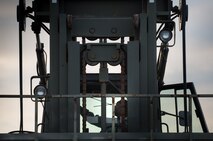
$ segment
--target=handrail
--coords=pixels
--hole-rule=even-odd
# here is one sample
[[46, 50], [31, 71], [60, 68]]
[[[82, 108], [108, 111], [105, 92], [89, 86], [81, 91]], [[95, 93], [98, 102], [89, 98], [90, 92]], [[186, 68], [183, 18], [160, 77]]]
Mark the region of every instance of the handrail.
[[[73, 98], [76, 106], [76, 103], [76, 99], [81, 98], [86, 98], [101, 97], [105, 97], [112, 98], [112, 104], [114, 100], [113, 99], [117, 97], [127, 97], [132, 98], [130, 97], [139, 98], [150, 98], [150, 102], [151, 104], [152, 102], [154, 98], [188, 98], [189, 100], [189, 115], [190, 113], [189, 122], [189, 133], [192, 133], [192, 116], [192, 99], [195, 98], [205, 98], [210, 97], [208, 98], [213, 98], [213, 94], [200, 94], [196, 95], [186, 94], [188, 95], [180, 94], [176, 95], [172, 94], [162, 94], [164, 95], [156, 94], [107, 94], [93, 93], [89, 93], [86, 95], [78, 94], [68, 95], [70, 94], [62, 95], [57, 95], [59, 94], [53, 95], [46, 95], [45, 97], [48, 100], [52, 99], [69, 98]], [[26, 95], [26, 94], [21, 96], [17, 94], [18, 95], [12, 94], [3, 94], [5, 95], [0, 95], [0, 99], [5, 98], [21, 98], [19, 97], [26, 98], [35, 98], [35, 133], [38, 133], [37, 123], [38, 117], [37, 119], [38, 114], [36, 114], [38, 111], [38, 102], [40, 101], [39, 96], [31, 95]], [[115, 121], [114, 123], [115, 118], [112, 112], [112, 128], [113, 126], [112, 135], [114, 141], [115, 139]], [[74, 130], [77, 136], [76, 128], [76, 124], [74, 120], [75, 125]], [[112, 108], [114, 111], [115, 106], [113, 103]], [[77, 137], [75, 135], [73, 139], [76, 140]], [[150, 136], [153, 136], [153, 134], [150, 134]], [[151, 114], [151, 115], [150, 119], [153, 115]], [[76, 109], [76, 107], [75, 106], [75, 111]], [[150, 104], [150, 105], [151, 107], [152, 105]], [[40, 97], [43, 98], [44, 98], [44, 97]], [[152, 123], [151, 124], [152, 126]]]

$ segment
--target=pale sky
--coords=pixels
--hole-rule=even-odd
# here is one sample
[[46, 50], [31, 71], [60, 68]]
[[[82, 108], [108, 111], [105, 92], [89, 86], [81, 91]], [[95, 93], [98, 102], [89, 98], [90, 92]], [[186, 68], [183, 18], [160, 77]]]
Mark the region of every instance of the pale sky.
[[[213, 4], [213, 0], [188, 0], [189, 8], [189, 20], [187, 23], [187, 80], [190, 82], [194, 82], [198, 94], [213, 94], [213, 27], [212, 29], [213, 21], [212, 10]], [[18, 4], [18, 0], [0, 0], [0, 68], [0, 94], [19, 94], [19, 82], [18, 59], [18, 24], [16, 21], [16, 5]], [[23, 33], [24, 59], [24, 93], [29, 94], [29, 84], [31, 76], [36, 75], [36, 70], [35, 37], [30, 28], [32, 20], [27, 19], [27, 28], [25, 33]], [[0, 132], [7, 132], [19, 129], [19, 111], [18, 107], [19, 105], [18, 100], [0, 99]], [[176, 46], [170, 49], [168, 64], [166, 71], [165, 80], [165, 84], [180, 83], [182, 82], [182, 80], [181, 37], [178, 33]], [[33, 130], [33, 119], [34, 117], [32, 103], [30, 100], [25, 100], [25, 121], [24, 130]], [[213, 105], [211, 102], [213, 99], [202, 99], [201, 102], [210, 129], [213, 131], [213, 112], [211, 109]], [[42, 32], [41, 39], [45, 44], [47, 50], [49, 38], [46, 33]], [[27, 0], [27, 5], [31, 4], [31, 0]], [[173, 1], [177, 3], [177, 0]]]

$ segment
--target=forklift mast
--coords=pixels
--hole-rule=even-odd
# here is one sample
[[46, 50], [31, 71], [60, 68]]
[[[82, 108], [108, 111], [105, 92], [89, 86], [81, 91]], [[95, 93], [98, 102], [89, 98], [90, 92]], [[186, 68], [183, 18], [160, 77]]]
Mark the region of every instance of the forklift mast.
[[[31, 77], [31, 96], [25, 96], [20, 90], [20, 103], [23, 103], [23, 98], [31, 98], [35, 105], [35, 122], [34, 131], [25, 133], [23, 129], [23, 117], [20, 124], [20, 136], [8, 135], [0, 135], [3, 140], [72, 140], [76, 141], [91, 140], [106, 141], [110, 140], [115, 141], [123, 140], [127, 141], [140, 140], [146, 141], [177, 140], [201, 140], [199, 139], [211, 140], [213, 136], [209, 133], [194, 85], [186, 80], [186, 57], [185, 50], [186, 46], [185, 29], [186, 22], [188, 19], [188, 6], [185, 0], [180, 0], [179, 5], [175, 7], [172, 0], [62, 0], [34, 0], [31, 7], [26, 7], [26, 1], [20, 0], [17, 9], [17, 19], [19, 23], [20, 47], [20, 54], [22, 51], [22, 33], [25, 29], [26, 22], [26, 18], [33, 19], [32, 30], [35, 34], [36, 39], [37, 71], [37, 75]], [[179, 17], [179, 28], [183, 35], [183, 83], [177, 84], [165, 85], [164, 78], [169, 50], [175, 45], [176, 31], [176, 24], [174, 20]], [[39, 35], [42, 29], [50, 35], [50, 52], [45, 54], [45, 48]], [[38, 102], [44, 103], [43, 108], [42, 123], [38, 125]], [[90, 107], [92, 104], [91, 99], [95, 100], [100, 102], [100, 113], [96, 115], [95, 109]], [[199, 124], [200, 131], [206, 135], [191, 133], [194, 131], [199, 131], [194, 129], [193, 122], [196, 120]], [[99, 66], [99, 73], [88, 73], [88, 66], [92, 67]], [[118, 67], [119, 69], [118, 73], [113, 73], [109, 72], [109, 66]], [[39, 83], [34, 89], [32, 83], [33, 79], [40, 79]], [[47, 64], [46, 59], [47, 54], [48, 54], [51, 62]], [[91, 125], [97, 127], [99, 131], [95, 131]], [[20, 89], [22, 89], [22, 81], [20, 76]], [[109, 117], [109, 105], [112, 109]], [[38, 126], [42, 126], [40, 132]], [[50, 69], [46, 69], [48, 64]], [[159, 49], [159, 55], [156, 54]], [[22, 76], [22, 70], [19, 75]]]

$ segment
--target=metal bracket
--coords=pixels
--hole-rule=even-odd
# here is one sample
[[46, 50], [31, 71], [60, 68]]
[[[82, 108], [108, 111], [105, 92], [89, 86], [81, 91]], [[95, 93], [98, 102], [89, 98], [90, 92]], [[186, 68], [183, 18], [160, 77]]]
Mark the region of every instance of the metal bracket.
[[85, 53], [85, 58], [86, 62], [90, 65], [94, 65], [94, 63], [106, 62], [112, 65], [117, 65], [121, 62], [122, 58], [120, 54], [120, 52], [121, 44], [102, 43], [101, 43], [98, 43], [94, 44], [87, 44], [87, 49]]

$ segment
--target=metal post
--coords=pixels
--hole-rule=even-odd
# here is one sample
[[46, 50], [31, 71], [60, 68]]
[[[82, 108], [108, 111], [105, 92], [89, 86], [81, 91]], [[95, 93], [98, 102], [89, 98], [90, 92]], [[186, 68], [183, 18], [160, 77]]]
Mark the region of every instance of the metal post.
[[[65, 26], [67, 21], [67, 15], [65, 14], [60, 14], [59, 17], [59, 55], [59, 76], [59, 94], [61, 95], [68, 94], [68, 83], [67, 85], [68, 79], [68, 70], [67, 55], [64, 54], [67, 54], [67, 26]], [[68, 130], [68, 123], [67, 125], [69, 119], [68, 118], [68, 114], [71, 112], [68, 112], [68, 99], [66, 98], [60, 98], [59, 101], [59, 128], [60, 132], [67, 132]]]
[[[82, 58], [82, 95], [86, 95], [87, 89], [86, 74], [86, 63], [83, 57]], [[83, 115], [82, 116], [82, 128], [83, 132], [88, 132], [87, 128], [86, 127], [87, 116], [86, 111], [86, 97], [83, 97], [82, 100]]]
[[[50, 72], [51, 76], [48, 83], [48, 91], [50, 95], [55, 94], [59, 94], [59, 54], [59, 49], [58, 44], [59, 46], [59, 40], [58, 27], [59, 25], [58, 20], [59, 6], [57, 2], [55, 3], [51, 3], [50, 6]], [[59, 130], [59, 122], [58, 124], [59, 118], [59, 104], [58, 99], [50, 99], [50, 101], [46, 103], [46, 109], [49, 116], [49, 119], [45, 119], [44, 133], [45, 132], [58, 132]]]
[[20, 129], [18, 130], [23, 131], [23, 97], [22, 99], [23, 93], [23, 53], [22, 49], [23, 51], [22, 36], [22, 32], [21, 25], [19, 22], [19, 81], [20, 85], [19, 83], [20, 94], [21, 98], [20, 96]]
[[[75, 94], [80, 95], [80, 45], [79, 43], [70, 41], [69, 43], [68, 41], [68, 55], [69, 53], [68, 62], [68, 95], [73, 95]], [[68, 132], [73, 132], [74, 126], [75, 126], [73, 122], [75, 117], [75, 124], [77, 124], [75, 128], [77, 131], [75, 132], [79, 132], [80, 130], [80, 101], [79, 99], [75, 99], [75, 102], [73, 99], [69, 98], [68, 99], [68, 118], [67, 124], [68, 122]], [[73, 114], [74, 110], [76, 113], [76, 115]]]
[[77, 101], [75, 97], [73, 101], [74, 101], [74, 127], [73, 125], [74, 129], [73, 128], [74, 132], [73, 141], [77, 141], [77, 119], [78, 121], [77, 116], [77, 106], [78, 102]]
[[[149, 0], [149, 1], [147, 4], [147, 14], [148, 18], [147, 23], [147, 46], [147, 73], [146, 75], [148, 76], [147, 83], [147, 94], [152, 94], [150, 95], [157, 94], [158, 94], [158, 87], [157, 76], [156, 51], [156, 30], [157, 16], [156, 18], [157, 12], [157, 0]], [[153, 104], [153, 127], [154, 132], [160, 132], [161, 130], [161, 123], [160, 119], [158, 115], [159, 113], [158, 109], [160, 108], [160, 104], [159, 99], [154, 99]], [[141, 87], [142, 89], [144, 88], [142, 87]], [[142, 36], [143, 38], [143, 33]]]
[[[128, 43], [127, 50], [127, 92], [130, 93], [137, 94], [141, 93], [139, 91], [140, 86], [139, 85], [140, 80], [138, 76], [139, 76], [139, 42], [135, 41], [131, 41]], [[137, 132], [141, 131], [143, 125], [145, 124], [141, 124], [142, 119], [141, 115], [140, 100], [142, 99], [138, 98], [135, 98], [131, 97], [133, 98], [128, 98], [128, 132]], [[148, 106], [147, 104], [146, 106]], [[133, 109], [135, 110], [132, 110]]]
[[[126, 72], [125, 67], [126, 67], [125, 60], [126, 59], [123, 59], [123, 61], [121, 63], [121, 77], [120, 84], [121, 82], [120, 86], [120, 90], [121, 92], [120, 91], [121, 94], [125, 94], [125, 70]], [[125, 116], [127, 115], [126, 111], [127, 113], [127, 108], [125, 111], [121, 113], [121, 128], [122, 132], [123, 132], [127, 131], [125, 121]], [[126, 105], [125, 98], [123, 97], [121, 97], [121, 105], [125, 107], [127, 107]], [[123, 56], [125, 56], [123, 52], [122, 55]], [[124, 41], [122, 41], [123, 44]], [[125, 39], [121, 39], [123, 40]]]
[[112, 141], [115, 141], [115, 97], [112, 97]]
[[35, 130], [35, 133], [38, 133], [38, 98], [36, 94], [35, 96], [35, 128], [34, 126]]
[[[177, 97], [174, 97], [175, 101], [175, 112], [176, 110], [175, 114], [178, 115], [178, 101]], [[177, 132], [178, 134], [179, 132], [179, 118], [180, 117], [176, 116], [176, 124], [177, 128], [176, 126]], [[175, 96], [177, 96], [177, 93], [175, 91]]]
[[[101, 123], [102, 131], [103, 133], [106, 129], [106, 99], [107, 98], [103, 97], [101, 99]], [[101, 94], [104, 95], [106, 94], [106, 84], [107, 83], [103, 82], [101, 84]]]
[[153, 128], [154, 118], [153, 119], [154, 114], [154, 112], [153, 114], [154, 111], [153, 107], [154, 109], [153, 104], [153, 97], [150, 97], [150, 141], [153, 141], [153, 130], [154, 132]]
[[191, 96], [187, 97], [189, 98], [189, 133], [192, 133], [192, 97]]

